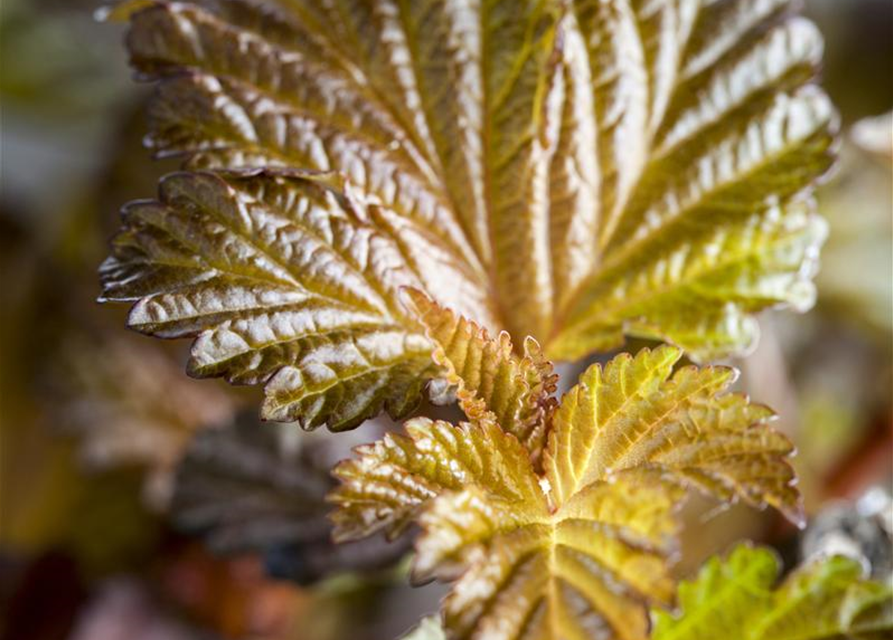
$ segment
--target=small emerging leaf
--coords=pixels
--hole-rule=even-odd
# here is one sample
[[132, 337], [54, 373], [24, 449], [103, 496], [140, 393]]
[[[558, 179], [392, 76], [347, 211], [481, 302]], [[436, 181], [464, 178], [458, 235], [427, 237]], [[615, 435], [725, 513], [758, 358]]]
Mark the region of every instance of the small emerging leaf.
[[[358, 449], [359, 458], [341, 463], [335, 472], [342, 482], [329, 498], [339, 506], [334, 515], [337, 539], [349, 540], [382, 530], [396, 535], [415, 519], [422, 527], [413, 568], [414, 580], [440, 579], [457, 581], [443, 605], [445, 627], [449, 638], [600, 637], [640, 640], [648, 635], [647, 603], [671, 601], [675, 589], [669, 566], [678, 527], [676, 512], [686, 489], [697, 489], [724, 501], [742, 499], [760, 507], [771, 503], [797, 522], [803, 517], [787, 458], [793, 450], [788, 440], [765, 425], [773, 413], [739, 395], [725, 393], [736, 372], [723, 367], [687, 367], [671, 373], [682, 351], [668, 346], [591, 367], [550, 416], [551, 428], [540, 472], [517, 437], [493, 422], [498, 413], [477, 410], [488, 403], [471, 403], [471, 422], [454, 425], [422, 419], [408, 422], [406, 436], [390, 434], [377, 443]], [[478, 353], [505, 347], [505, 340], [476, 334], [467, 341]], [[515, 397], [528, 388], [524, 376], [506, 376], [504, 393], [496, 398]], [[454, 330], [428, 334], [446, 340], [436, 348], [442, 356], [458, 344]], [[454, 369], [459, 386], [478, 379], [479, 366]]]
[[[159, 203], [131, 205], [103, 276], [106, 300], [137, 302], [131, 325], [162, 337], [195, 335], [193, 373], [268, 386], [264, 417], [346, 430], [385, 407], [395, 416], [406, 414], [426, 382], [443, 372], [425, 365], [430, 346], [394, 296], [400, 286], [415, 287], [491, 331], [507, 330], [518, 345], [531, 334], [552, 359], [571, 359], [618, 347], [626, 334], [670, 341], [700, 360], [742, 351], [758, 336], [754, 313], [770, 306], [810, 307], [814, 300], [812, 278], [825, 224], [814, 213], [810, 190], [832, 163], [836, 115], [827, 98], [813, 82], [822, 55], [822, 39], [811, 23], [797, 16], [791, 0], [434, 0], [423, 2], [380, 0], [313, 2], [306, 0], [129, 0], [114, 13], [130, 20], [128, 47], [137, 72], [159, 83], [151, 104], [148, 143], [160, 156], [181, 155], [189, 171], [213, 170], [167, 179]], [[236, 177], [225, 170], [252, 170], [251, 177]]]
[[879, 640], [893, 636], [893, 590], [888, 586], [864, 580], [859, 562], [840, 556], [816, 560], [799, 568], [775, 588], [779, 567], [772, 551], [742, 545], [734, 549], [726, 559], [713, 558], [706, 563], [695, 580], [681, 584], [679, 590], [681, 612], [678, 616], [656, 610], [653, 640], [792, 640]]
[[509, 335], [502, 331], [496, 339], [490, 339], [486, 331], [467, 319], [439, 306], [417, 290], [409, 290], [408, 294], [414, 310], [427, 330], [427, 334], [436, 346], [433, 359], [446, 370], [446, 382], [457, 386], [460, 406], [471, 421], [493, 421], [506, 431], [516, 436], [534, 457], [538, 458], [544, 445], [545, 428], [555, 405], [550, 395], [555, 391], [557, 379], [549, 362], [545, 360], [536, 342], [529, 338], [524, 344], [524, 354], [520, 356], [514, 353]]

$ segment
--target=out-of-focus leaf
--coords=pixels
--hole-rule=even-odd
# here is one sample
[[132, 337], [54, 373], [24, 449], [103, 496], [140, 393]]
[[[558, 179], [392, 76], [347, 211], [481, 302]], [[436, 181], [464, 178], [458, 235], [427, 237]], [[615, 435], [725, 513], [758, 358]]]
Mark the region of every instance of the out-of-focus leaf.
[[[803, 518], [788, 459], [791, 443], [766, 425], [773, 412], [740, 395], [724, 393], [736, 376], [733, 369], [718, 367], [672, 369], [683, 353], [678, 348], [665, 346], [591, 367], [555, 410], [540, 474], [522, 443], [494, 421], [495, 413], [478, 413], [459, 426], [419, 418], [406, 423], [407, 436], [388, 434], [378, 442], [357, 450], [360, 457], [340, 463], [335, 472], [342, 483], [332, 494], [336, 540], [351, 540], [383, 530], [396, 535], [415, 519], [421, 526], [413, 568], [414, 580], [457, 580], [443, 606], [446, 633], [450, 638], [595, 637], [641, 639], [648, 633], [646, 602], [669, 603], [675, 590], [668, 559], [675, 549], [676, 511], [687, 489], [696, 489], [726, 502], [741, 499], [760, 507], [771, 504], [797, 523]], [[512, 397], [527, 387], [523, 377], [509, 376], [499, 397]], [[470, 391], [480, 374], [479, 367], [462, 367], [454, 372]], [[485, 348], [483, 334], [471, 334], [469, 353], [499, 348], [501, 338]], [[453, 331], [443, 333], [450, 345], [455, 343]]]
[[401, 640], [446, 640], [446, 636], [438, 617], [434, 616], [428, 616], [422, 620], [416, 628], [401, 638]]
[[[106, 300], [137, 301], [131, 324], [143, 332], [165, 336], [195, 336], [192, 372], [267, 385], [266, 417], [346, 429], [385, 407], [395, 416], [408, 412], [425, 380], [441, 373], [423, 365], [430, 346], [394, 296], [399, 286], [414, 286], [490, 330], [508, 329], [518, 345], [531, 334], [552, 358], [570, 359], [621, 345], [624, 334], [669, 340], [702, 359], [745, 349], [756, 337], [755, 311], [782, 304], [805, 310], [813, 303], [812, 271], [825, 228], [813, 212], [810, 188], [831, 164], [835, 111], [813, 81], [823, 46], [814, 25], [795, 15], [788, 0], [461, 0], [454, 2], [255, 0], [134, 1], [116, 12], [131, 21], [128, 43], [135, 69], [159, 83], [150, 111], [149, 145], [160, 155], [183, 155], [188, 168], [217, 171], [167, 179], [158, 202], [131, 205], [103, 275]], [[295, 169], [326, 172], [329, 178], [294, 174]], [[250, 178], [220, 171], [252, 168]]]
[[148, 474], [145, 486], [145, 497], [154, 508], [164, 508], [170, 497], [173, 470], [194, 432], [201, 428], [229, 421], [235, 410], [233, 400], [220, 389], [205, 385], [184, 383], [177, 363], [155, 348], [114, 337], [100, 339], [83, 334], [72, 333], [60, 346], [51, 384], [55, 401], [50, 416], [58, 426], [79, 437], [80, 457], [89, 468], [101, 470], [130, 465], [146, 466]]
[[861, 566], [856, 561], [840, 556], [821, 559], [802, 566], [775, 587], [779, 569], [777, 560], [771, 551], [742, 545], [733, 550], [726, 559], [712, 558], [704, 566], [695, 580], [681, 584], [679, 589], [680, 611], [678, 615], [656, 610], [653, 640], [792, 640], [880, 640], [893, 634], [893, 591], [890, 587], [863, 579]]
[[882, 115], [861, 120], [854, 125], [851, 132], [851, 138], [858, 147], [865, 151], [876, 155], [889, 161], [893, 160], [893, 111]]
[[830, 235], [823, 259], [823, 267], [817, 279], [822, 302], [829, 309], [836, 307], [844, 317], [885, 333], [888, 338], [893, 332], [893, 289], [890, 282], [890, 274], [893, 267], [893, 217], [889, 214], [893, 208], [893, 179], [891, 175], [890, 155], [893, 151], [893, 114], [858, 122], [852, 129], [842, 153], [841, 169], [835, 179], [819, 192], [819, 209], [829, 223]]
[[409, 540], [405, 537], [396, 544], [387, 544], [381, 537], [344, 545], [333, 545], [325, 496], [335, 483], [328, 472], [331, 464], [323, 441], [302, 442], [295, 448], [286, 436], [293, 425], [261, 424], [247, 418], [223, 428], [206, 430], [195, 438], [178, 470], [172, 505], [172, 515], [179, 528], [203, 534], [210, 548], [221, 553], [258, 552], [264, 554], [269, 573], [305, 584], [338, 572], [379, 570], [393, 564], [407, 552]]

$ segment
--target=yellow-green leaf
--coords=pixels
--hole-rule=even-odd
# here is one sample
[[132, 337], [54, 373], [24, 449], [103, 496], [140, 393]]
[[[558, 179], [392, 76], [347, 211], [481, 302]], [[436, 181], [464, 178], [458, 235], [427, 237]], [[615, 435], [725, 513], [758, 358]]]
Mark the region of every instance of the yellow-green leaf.
[[[814, 301], [812, 277], [825, 226], [812, 210], [811, 189], [832, 163], [836, 113], [813, 80], [822, 54], [821, 36], [786, 0], [339, 0], [323, 3], [307, 0], [132, 0], [115, 12], [131, 21], [128, 45], [136, 70], [159, 83], [150, 107], [149, 145], [160, 155], [181, 155], [190, 170], [284, 169], [327, 172], [330, 197], [319, 205], [336, 219], [348, 201], [368, 230], [387, 236], [393, 248], [378, 278], [412, 271], [411, 285], [491, 331], [507, 330], [518, 347], [531, 334], [552, 359], [572, 359], [620, 346], [626, 334], [673, 342], [698, 360], [745, 350], [758, 336], [754, 312], [779, 305], [806, 310]], [[325, 326], [304, 338], [330, 355], [325, 371], [308, 371], [298, 350], [248, 342], [239, 359], [219, 358], [212, 343], [200, 340], [194, 349], [200, 372], [255, 384], [272, 379], [265, 416], [280, 419], [307, 414], [306, 424], [348, 428], [380, 406], [383, 384], [403, 387], [388, 399], [399, 414], [437, 370], [402, 365], [404, 351], [422, 354], [415, 321], [400, 309], [392, 287], [383, 282], [388, 318], [368, 321], [375, 327], [388, 324], [387, 347], [351, 325], [334, 341]], [[103, 273], [110, 300], [123, 283], [140, 306], [167, 295], [170, 282], [211, 275], [191, 263], [165, 263], [159, 256], [125, 251], [119, 242], [113, 253], [117, 268]], [[244, 283], [222, 272], [202, 296], [219, 311], [194, 318], [191, 332], [213, 335], [242, 310]], [[168, 199], [166, 208], [210, 221], [221, 197], [203, 190], [189, 203]], [[358, 292], [332, 271], [327, 286], [347, 315], [367, 312], [352, 296]], [[131, 216], [124, 222], [127, 241], [153, 243], [152, 233]], [[311, 262], [289, 266], [302, 288], [317, 275]], [[282, 198], [303, 199], [305, 186], [276, 183]], [[263, 241], [260, 224], [242, 229], [242, 243]], [[301, 242], [286, 234], [280, 238], [282, 251], [299, 254]], [[172, 334], [135, 314], [136, 327], [151, 333]], [[284, 305], [298, 288], [286, 282], [274, 295]], [[264, 332], [264, 320], [244, 319], [245, 331]], [[264, 172], [253, 178], [255, 191], [275, 181]], [[365, 374], [342, 363], [369, 360]], [[263, 364], [247, 374], [245, 360]]]
[[[697, 489], [724, 501], [742, 499], [758, 506], [772, 504], [796, 521], [802, 517], [788, 457], [792, 451], [789, 441], [766, 425], [772, 411], [726, 391], [736, 372], [725, 367], [683, 368], [671, 373], [682, 352], [678, 348], [665, 347], [616, 358], [603, 369], [594, 365], [564, 397], [552, 416], [552, 427], [540, 473], [516, 438], [493, 422], [494, 413], [475, 414], [472, 422], [458, 425], [419, 419], [407, 424], [407, 436], [387, 435], [382, 441], [359, 450], [359, 458], [342, 463], [336, 471], [342, 482], [332, 495], [335, 505], [336, 535], [347, 541], [383, 529], [398, 533], [414, 520], [422, 526], [412, 573], [416, 580], [438, 579], [456, 581], [442, 608], [449, 638], [578, 638], [599, 637], [641, 640], [648, 634], [647, 603], [670, 603], [675, 589], [670, 567], [678, 525], [676, 511], [687, 489]], [[526, 388], [522, 378], [514, 376], [515, 392]], [[444, 333], [450, 346], [456, 342], [451, 330]]]
[[358, 458], [340, 463], [333, 471], [342, 483], [331, 495], [331, 501], [340, 507], [333, 515], [336, 525], [335, 538], [342, 540], [355, 539], [383, 529], [392, 537], [397, 535], [413, 521], [430, 500], [445, 490], [458, 490], [467, 485], [483, 485], [495, 494], [519, 501], [532, 501], [540, 493], [534, 477], [528, 471], [530, 464], [527, 451], [516, 439], [489, 420], [457, 427], [446, 422], [415, 418], [405, 424], [407, 435], [387, 434], [381, 441], [357, 448]]
[[634, 357], [622, 353], [603, 368], [596, 363], [581, 376], [580, 383], [563, 398], [559, 409], [555, 412], [545, 466], [556, 506], [568, 502], [581, 488], [619, 473], [632, 472], [639, 468], [655, 469], [727, 501], [739, 497], [759, 507], [772, 505], [796, 523], [802, 522], [802, 509], [794, 484], [794, 473], [786, 459], [794, 447], [787, 438], [764, 424], [775, 416], [766, 406], [750, 403], [746, 396], [724, 393], [738, 374], [731, 367], [684, 367], [671, 376], [673, 366], [683, 354], [678, 348], [663, 346], [652, 351], [645, 349]]
[[656, 610], [653, 640], [793, 640], [847, 640], [888, 638], [893, 632], [893, 591], [890, 587], [862, 578], [862, 569], [857, 561], [839, 556], [815, 560], [797, 569], [776, 587], [779, 568], [775, 555], [771, 551], [742, 545], [735, 548], [726, 559], [711, 558], [693, 581], [681, 584], [679, 589], [680, 613], [676, 615]]
[[433, 359], [446, 370], [446, 382], [457, 386], [460, 406], [471, 421], [487, 420], [495, 422], [504, 430], [516, 436], [535, 459], [540, 457], [554, 402], [550, 395], [555, 391], [557, 378], [553, 373], [551, 363], [545, 360], [536, 342], [530, 338], [525, 342], [523, 356], [514, 352], [509, 334], [502, 332], [492, 340], [486, 331], [467, 319], [439, 306], [416, 289], [407, 292], [413, 308], [435, 346]]

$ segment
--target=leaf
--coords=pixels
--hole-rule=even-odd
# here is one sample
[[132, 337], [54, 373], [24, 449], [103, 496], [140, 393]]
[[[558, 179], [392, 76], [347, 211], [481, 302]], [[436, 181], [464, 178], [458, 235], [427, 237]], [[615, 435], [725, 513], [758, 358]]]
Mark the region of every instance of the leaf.
[[547, 475], [556, 504], [565, 503], [589, 483], [616, 473], [645, 466], [674, 474], [700, 489], [727, 501], [739, 497], [757, 507], [774, 506], [794, 522], [802, 525], [803, 515], [797, 491], [793, 488], [795, 474], [785, 458], [793, 452], [793, 446], [785, 436], [765, 426], [775, 415], [767, 406], [751, 403], [745, 395], [724, 393], [737, 377], [737, 371], [728, 367], [684, 367], [670, 375], [682, 352], [675, 348], [663, 347], [650, 351], [646, 349], [633, 358], [624, 353], [616, 357], [603, 369], [595, 364], [580, 377], [580, 383], [565, 395], [554, 417], [546, 463]]
[[[646, 603], [669, 603], [675, 591], [670, 567], [678, 525], [676, 511], [687, 489], [697, 489], [726, 502], [741, 499], [757, 506], [773, 505], [797, 523], [803, 517], [788, 458], [793, 449], [785, 437], [766, 426], [773, 412], [740, 395], [724, 393], [735, 377], [734, 369], [716, 367], [672, 369], [683, 353], [678, 348], [665, 346], [591, 367], [555, 410], [540, 473], [518, 439], [494, 422], [492, 414], [470, 416], [472, 422], [456, 425], [419, 418], [406, 423], [406, 435], [389, 434], [375, 444], [359, 448], [357, 458], [340, 463], [334, 473], [342, 482], [329, 498], [335, 505], [336, 540], [351, 540], [383, 530], [394, 536], [414, 520], [421, 524], [412, 578], [456, 581], [442, 608], [448, 638], [646, 638], [648, 627]], [[502, 339], [490, 339], [490, 349], [502, 345]], [[517, 376], [514, 391], [525, 388]], [[445, 333], [452, 346], [454, 332]]]
[[99, 338], [99, 332], [89, 331], [69, 333], [57, 348], [53, 364], [46, 376], [53, 394], [49, 416], [55, 426], [78, 437], [79, 456], [87, 467], [94, 470], [106, 470], [139, 465], [147, 469], [143, 495], [151, 507], [161, 510], [167, 507], [173, 487], [173, 473], [192, 436], [200, 430], [230, 420], [235, 410], [234, 401], [219, 389], [195, 383], [184, 384], [176, 362], [157, 349], [115, 336]]
[[[143, 332], [166, 336], [196, 335], [192, 372], [268, 386], [264, 417], [346, 430], [385, 407], [396, 417], [409, 412], [425, 382], [442, 372], [422, 364], [429, 346], [394, 294], [400, 286], [414, 287], [494, 333], [507, 330], [518, 346], [531, 334], [550, 358], [567, 360], [619, 347], [627, 334], [672, 342], [699, 360], [745, 351], [758, 336], [754, 313], [768, 307], [810, 308], [815, 296], [811, 280], [826, 227], [813, 210], [812, 187], [833, 162], [836, 114], [814, 80], [823, 45], [815, 26], [792, 11], [790, 0], [430, 0], [336, 0], [323, 4], [306, 0], [133, 0], [114, 12], [132, 23], [127, 44], [139, 75], [157, 81], [147, 141], [159, 156], [182, 155], [188, 170], [213, 170], [167, 180], [158, 203], [129, 206], [123, 231], [103, 272], [105, 299], [138, 303], [132, 324]], [[171, 247], [184, 216], [200, 246]], [[220, 230], [220, 220], [246, 208], [249, 218]], [[170, 309], [193, 309], [200, 297], [203, 304], [186, 321]], [[188, 198], [173, 197], [174, 185], [192, 185]], [[310, 242], [308, 226], [334, 229]], [[370, 272], [357, 263], [367, 256], [382, 268]], [[299, 212], [314, 202], [312, 225]], [[252, 170], [251, 177], [236, 177], [231, 170]], [[146, 307], [167, 310], [147, 319]], [[376, 252], [362, 240], [375, 236]]]
[[786, 578], [778, 587], [774, 587], [779, 571], [778, 561], [772, 551], [739, 545], [725, 559], [711, 558], [692, 582], [683, 582], [679, 589], [681, 612], [678, 616], [656, 610], [653, 640], [690, 640], [722, 637], [729, 640], [774, 640], [863, 639], [888, 637], [893, 628], [893, 590], [883, 584], [864, 580], [859, 562], [840, 556], [819, 559], [802, 566]]
[[458, 387], [459, 405], [471, 421], [493, 421], [506, 431], [516, 436], [533, 457], [538, 458], [544, 445], [545, 431], [555, 403], [550, 395], [556, 390], [557, 376], [553, 373], [552, 364], [545, 360], [535, 340], [529, 338], [525, 343], [523, 356], [515, 355], [508, 333], [502, 331], [496, 339], [491, 339], [486, 331], [467, 319], [439, 306], [417, 290], [408, 290], [411, 305], [436, 347], [432, 359], [446, 371], [445, 381]]
[[445, 640], [446, 638], [439, 620], [436, 616], [429, 616], [422, 619], [418, 626], [400, 639], [402, 640]]
[[265, 556], [268, 569], [274, 575], [291, 579], [301, 584], [309, 584], [338, 572], [351, 571], [372, 572], [395, 564], [407, 551], [409, 538], [405, 537], [395, 544], [387, 544], [379, 537], [343, 545], [334, 545], [331, 540], [331, 525], [327, 517], [328, 506], [323, 499], [335, 483], [329, 474], [329, 459], [336, 455], [331, 449], [331, 442], [324, 439], [302, 440], [298, 447], [288, 438], [290, 425], [262, 424], [243, 417], [227, 426], [202, 432], [192, 442], [178, 470], [172, 505], [172, 518], [179, 528], [203, 535], [212, 550], [224, 554], [259, 552]]
[[[115, 255], [103, 264], [106, 300], [137, 300], [128, 321], [140, 331], [166, 337], [197, 336], [188, 367], [196, 376], [225, 375], [232, 383], [266, 383], [265, 417], [280, 420], [298, 420], [307, 429], [326, 422], [333, 431], [350, 428], [386, 407], [395, 416], [404, 415], [413, 407], [427, 377], [432, 373], [429, 341], [406, 328], [413, 325], [396, 300], [401, 286], [423, 286], [416, 270], [404, 263], [397, 241], [371, 224], [364, 216], [382, 214], [359, 208], [351, 197], [330, 184], [335, 178], [279, 172], [173, 174], [162, 182], [159, 202], [133, 202], [125, 211], [128, 229], [115, 239]], [[461, 265], [449, 277], [461, 279]]]

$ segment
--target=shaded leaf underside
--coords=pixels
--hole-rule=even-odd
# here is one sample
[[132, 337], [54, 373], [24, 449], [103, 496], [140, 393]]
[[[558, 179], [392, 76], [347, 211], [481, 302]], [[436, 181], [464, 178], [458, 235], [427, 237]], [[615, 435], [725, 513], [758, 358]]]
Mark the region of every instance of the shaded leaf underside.
[[425, 419], [409, 421], [406, 435], [390, 434], [377, 443], [360, 448], [358, 458], [339, 464], [335, 472], [342, 482], [330, 498], [335, 504], [336, 539], [351, 540], [382, 531], [396, 536], [413, 520], [422, 525], [413, 572], [416, 580], [435, 578], [456, 581], [443, 606], [446, 629], [450, 638], [617, 638], [639, 640], [647, 636], [647, 603], [669, 603], [675, 585], [669, 570], [678, 524], [675, 512], [687, 489], [696, 489], [724, 501], [744, 500], [758, 506], [773, 505], [798, 523], [803, 516], [787, 458], [793, 450], [788, 440], [767, 426], [772, 411], [725, 390], [734, 379], [733, 370], [717, 367], [671, 369], [682, 355], [678, 348], [664, 347], [591, 367], [553, 413], [549, 441], [538, 473], [525, 446], [487, 417], [457, 426]]
[[389, 544], [380, 537], [337, 546], [331, 540], [332, 525], [327, 516], [329, 508], [324, 499], [333, 484], [326, 458], [330, 457], [325, 436], [314, 438], [305, 435], [298, 447], [289, 446], [282, 425], [262, 424], [243, 416], [238, 420], [204, 431], [193, 440], [178, 467], [171, 508], [171, 518], [180, 529], [203, 535], [212, 551], [226, 554], [252, 552], [263, 555], [271, 572], [306, 585], [340, 572], [373, 572], [393, 565], [409, 550], [409, 537]]
[[145, 497], [152, 508], [162, 510], [167, 507], [173, 486], [173, 471], [195, 431], [230, 420], [235, 410], [233, 401], [222, 389], [197, 383], [184, 383], [179, 363], [151, 345], [135, 344], [121, 337], [97, 338], [88, 332], [64, 335], [64, 343], [57, 348], [46, 379], [54, 390], [53, 402], [49, 404], [53, 424], [80, 436], [79, 453], [87, 467], [103, 470], [137, 465], [146, 467]]
[[[782, 304], [806, 309], [813, 300], [812, 272], [825, 227], [813, 212], [809, 188], [830, 166], [834, 113], [825, 95], [811, 83], [823, 45], [812, 23], [791, 14], [787, 0], [421, 0], [270, 0], [165, 1], [133, 3], [128, 43], [135, 68], [159, 83], [150, 107], [149, 145], [162, 155], [183, 155], [189, 170], [213, 170], [168, 178], [158, 202], [132, 204], [103, 274], [106, 300], [137, 301], [132, 324], [141, 331], [166, 336], [197, 335], [191, 370], [198, 375], [224, 375], [236, 382], [267, 383], [266, 417], [348, 429], [386, 406], [396, 416], [406, 412], [435, 370], [423, 364], [430, 347], [399, 305], [398, 287], [415, 286], [483, 327], [537, 338], [551, 359], [569, 359], [618, 346], [626, 333], [672, 341], [702, 359], [742, 349], [757, 335], [753, 311]], [[220, 171], [254, 170], [249, 177]]]

